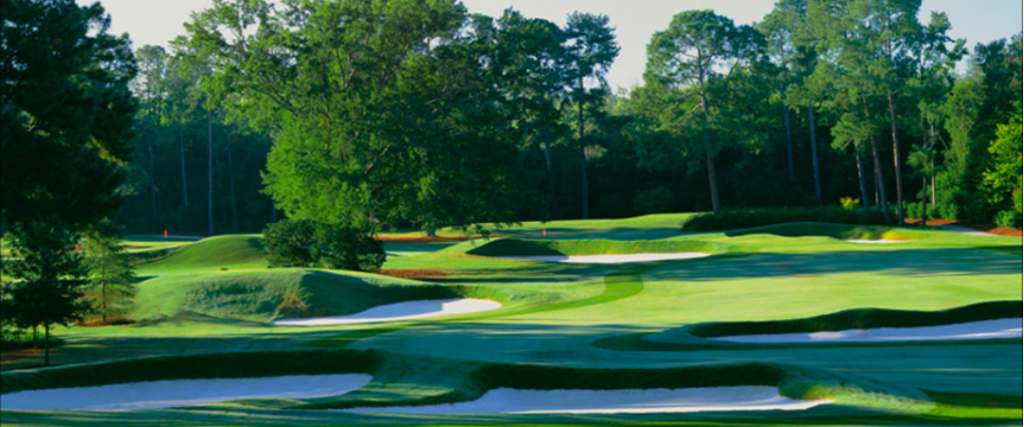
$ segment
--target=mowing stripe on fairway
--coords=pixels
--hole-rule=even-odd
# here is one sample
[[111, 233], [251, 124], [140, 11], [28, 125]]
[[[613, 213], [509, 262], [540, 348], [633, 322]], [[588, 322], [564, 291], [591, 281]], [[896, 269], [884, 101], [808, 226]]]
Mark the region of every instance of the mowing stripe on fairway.
[[[435, 324], [480, 320], [494, 318], [502, 318], [547, 312], [573, 309], [611, 302], [631, 297], [640, 294], [644, 289], [642, 275], [647, 272], [658, 268], [685, 263], [700, 261], [695, 259], [664, 262], [654, 262], [633, 265], [610, 273], [604, 277], [605, 288], [602, 293], [593, 297], [547, 305], [535, 306], [444, 320], [415, 322], [349, 331], [333, 337], [325, 338], [310, 342], [305, 346], [321, 348], [345, 348], [356, 341], [377, 336], [383, 334], [413, 327]], [[718, 257], [737, 256], [733, 254], [725, 254]]]

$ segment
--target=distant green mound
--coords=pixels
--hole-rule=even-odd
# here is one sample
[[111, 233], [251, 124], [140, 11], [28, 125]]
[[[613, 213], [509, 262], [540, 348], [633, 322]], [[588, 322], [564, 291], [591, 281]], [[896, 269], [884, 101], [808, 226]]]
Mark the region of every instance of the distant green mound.
[[492, 241], [465, 253], [472, 255], [494, 257], [503, 256], [534, 256], [557, 255], [598, 255], [621, 254], [698, 252], [707, 253], [718, 253], [724, 251], [724, 245], [714, 243], [690, 240], [623, 241], [598, 239], [578, 240], [531, 240], [504, 239]]
[[748, 235], [765, 234], [783, 237], [809, 237], [814, 236], [829, 237], [841, 240], [874, 240], [897, 241], [913, 241], [933, 237], [936, 232], [921, 230], [911, 230], [907, 229], [881, 226], [865, 226], [807, 222], [805, 223], [790, 223], [731, 231], [724, 233], [730, 237], [739, 237]]
[[227, 235], [208, 238], [197, 242], [160, 260], [144, 265], [144, 270], [158, 270], [162, 271], [177, 270], [191, 270], [213, 268], [263, 268], [267, 266], [263, 247], [257, 235]]
[[375, 306], [413, 300], [454, 298], [465, 292], [462, 288], [429, 284], [413, 281], [369, 274], [297, 269], [269, 269], [253, 271], [235, 271], [162, 276], [145, 282], [140, 287], [134, 316], [135, 320], [173, 320], [188, 312], [223, 319], [265, 322], [276, 319], [333, 316], [357, 313]]

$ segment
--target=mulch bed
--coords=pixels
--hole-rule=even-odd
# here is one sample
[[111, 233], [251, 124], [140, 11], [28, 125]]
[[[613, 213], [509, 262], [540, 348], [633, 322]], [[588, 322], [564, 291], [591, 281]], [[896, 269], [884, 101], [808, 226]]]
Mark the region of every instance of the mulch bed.
[[[956, 225], [973, 229], [995, 235], [1015, 237], [1024, 237], [1024, 232], [1018, 229], [1003, 227], [997, 227], [993, 224], [979, 223], [962, 223], [955, 220], [943, 219], [929, 219], [926, 224], [935, 226], [942, 225]], [[904, 221], [911, 225], [920, 223], [920, 219], [908, 218]]]
[[1016, 237], [1020, 237], [1024, 236], [1024, 232], [1018, 229], [1003, 227], [997, 227], [993, 224], [973, 223], [959, 223], [959, 225], [992, 234], [1004, 236]]

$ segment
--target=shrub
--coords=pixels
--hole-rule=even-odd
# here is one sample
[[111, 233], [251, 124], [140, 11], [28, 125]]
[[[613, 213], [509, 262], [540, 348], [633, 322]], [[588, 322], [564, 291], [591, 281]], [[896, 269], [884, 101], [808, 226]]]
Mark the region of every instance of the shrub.
[[841, 208], [826, 207], [824, 208], [773, 208], [725, 211], [719, 214], [703, 214], [692, 216], [682, 224], [682, 231], [713, 231], [756, 227], [795, 222], [810, 222], [833, 223], [860, 225], [885, 225], [884, 216], [879, 210], [845, 210]]
[[667, 186], [660, 186], [638, 193], [634, 199], [633, 204], [634, 211], [639, 214], [644, 214], [665, 213], [674, 211], [675, 204], [674, 202], [675, 198], [671, 189]]
[[845, 197], [840, 199], [841, 204], [844, 210], [856, 210], [862, 208], [860, 199], [857, 199], [849, 197]]
[[343, 225], [322, 224], [317, 228], [316, 237], [317, 242], [315, 254], [318, 260], [326, 266], [335, 269], [367, 271], [374, 271], [379, 270], [386, 260], [386, 255], [380, 242], [354, 228]]
[[921, 218], [921, 207], [919, 203], [904, 202], [904, 211], [907, 218], [917, 218], [917, 219]]
[[290, 220], [286, 219], [279, 222], [271, 224], [263, 231], [263, 243], [268, 255], [268, 261], [275, 266], [285, 266], [308, 267], [313, 265], [316, 260], [313, 254], [316, 227], [314, 222], [306, 220]]
[[956, 204], [951, 202], [939, 206], [939, 211], [940, 217], [944, 219], [955, 220], [960, 220], [961, 214], [962, 209]]
[[1014, 210], [1006, 210], [998, 213], [994, 218], [994, 222], [998, 227], [1015, 228], [1021, 228], [1022, 224], [1022, 214]]
[[311, 267], [318, 265], [334, 269], [369, 271], [379, 270], [385, 261], [386, 256], [381, 243], [365, 233], [348, 225], [318, 223], [307, 220], [285, 220], [269, 226], [264, 231], [263, 243], [268, 253], [268, 259], [273, 266]]

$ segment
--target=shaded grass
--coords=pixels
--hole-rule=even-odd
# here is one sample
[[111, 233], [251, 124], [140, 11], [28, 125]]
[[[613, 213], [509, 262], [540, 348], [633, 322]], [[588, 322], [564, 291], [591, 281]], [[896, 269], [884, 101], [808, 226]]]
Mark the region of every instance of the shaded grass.
[[272, 376], [355, 373], [373, 373], [383, 361], [381, 354], [370, 351], [344, 351], [299, 351], [226, 353], [180, 356], [162, 356], [112, 362], [84, 364], [65, 367], [13, 371], [0, 373], [0, 393], [6, 394], [26, 390], [94, 386], [110, 384], [177, 379], [268, 377]]
[[997, 319], [1018, 318], [1024, 316], [1024, 308], [1021, 301], [994, 301], [939, 311], [918, 311], [871, 308], [848, 310], [831, 314], [802, 319], [760, 322], [737, 322], [700, 324], [687, 328], [685, 332], [697, 337], [708, 338], [741, 335], [776, 334], [814, 332], [893, 327], [911, 327], [945, 325]]

